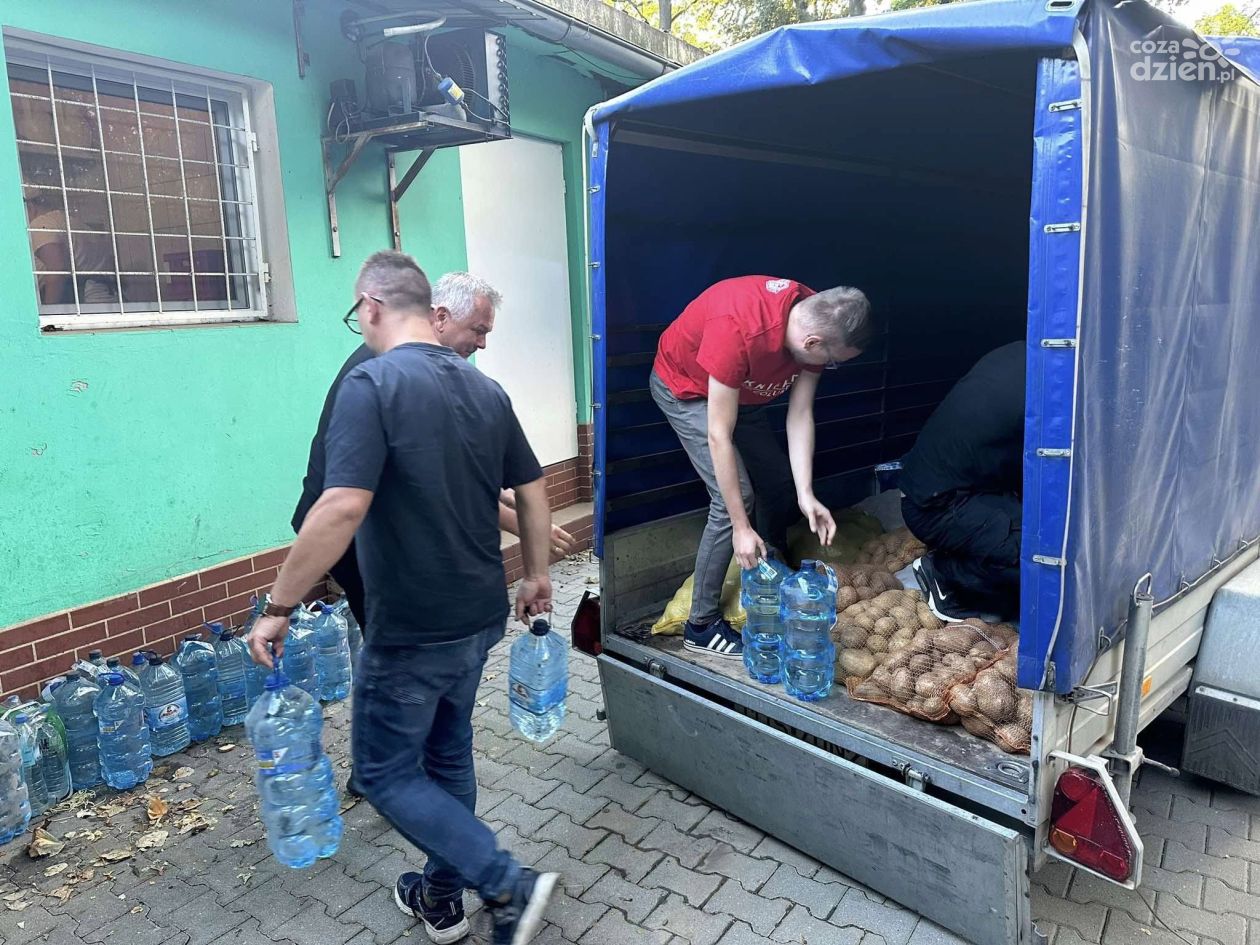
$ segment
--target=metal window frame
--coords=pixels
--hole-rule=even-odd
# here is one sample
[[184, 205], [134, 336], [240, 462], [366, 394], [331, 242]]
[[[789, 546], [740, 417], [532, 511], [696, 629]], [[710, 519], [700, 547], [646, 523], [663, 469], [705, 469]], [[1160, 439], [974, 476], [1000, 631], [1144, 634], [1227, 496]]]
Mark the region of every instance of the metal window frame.
[[[65, 312], [40, 312], [39, 327], [42, 332], [161, 327], [265, 321], [270, 319], [269, 276], [261, 208], [263, 197], [255, 158], [257, 133], [253, 126], [253, 85], [220, 73], [186, 68], [123, 52], [52, 41], [37, 35], [6, 29], [3, 35], [4, 61], [44, 70], [49, 80], [48, 100], [52, 111], [54, 142], [30, 142], [54, 149], [61, 172], [60, 186], [53, 188], [61, 193], [72, 253], [75, 231], [71, 224], [67, 194], [80, 191], [104, 194], [109, 212], [114, 268], [111, 272], [118, 295], [119, 312], [84, 312], [76, 279], [72, 279], [74, 301]], [[114, 221], [106, 155], [115, 151], [105, 148], [104, 136], [96, 149], [61, 145], [57, 112], [58, 98], [52, 85], [52, 71], [63, 71], [80, 76], [92, 84], [93, 108], [99, 129], [102, 110], [116, 110], [136, 117], [140, 153], [126, 155], [140, 160], [145, 177], [145, 201], [148, 206], [149, 232], [138, 235], [150, 239], [158, 298], [147, 308], [137, 310], [122, 300], [121, 277], [130, 273], [119, 269], [117, 236], [133, 235], [119, 230]], [[187, 276], [192, 286], [192, 305], [162, 300], [156, 243], [148, 175], [139, 92], [144, 86], [170, 93], [179, 157], [170, 159], [179, 166], [184, 195], [171, 198], [183, 201], [190, 258]], [[189, 197], [185, 174], [177, 95], [191, 95], [205, 99], [214, 160], [190, 162], [213, 168], [217, 200]], [[220, 227], [218, 240], [223, 249], [223, 273], [197, 273], [192, 262], [193, 238], [189, 211], [193, 202], [218, 203]], [[64, 161], [66, 151], [98, 156], [103, 166], [104, 190], [66, 187]], [[197, 279], [221, 277], [228, 292], [225, 308], [198, 309]], [[131, 85], [135, 110], [100, 106], [99, 79]], [[250, 303], [248, 307], [232, 308], [231, 291], [234, 279], [245, 279]], [[221, 132], [240, 137], [241, 154], [221, 161]], [[225, 198], [222, 173], [234, 174], [240, 200]], [[245, 254], [244, 272], [234, 273], [229, 241]], [[227, 125], [216, 122], [213, 103], [219, 101], [228, 107]], [[238, 217], [240, 235], [229, 238], [229, 211]], [[37, 270], [32, 252], [31, 269], [38, 303]], [[77, 275], [71, 255], [72, 276]]]

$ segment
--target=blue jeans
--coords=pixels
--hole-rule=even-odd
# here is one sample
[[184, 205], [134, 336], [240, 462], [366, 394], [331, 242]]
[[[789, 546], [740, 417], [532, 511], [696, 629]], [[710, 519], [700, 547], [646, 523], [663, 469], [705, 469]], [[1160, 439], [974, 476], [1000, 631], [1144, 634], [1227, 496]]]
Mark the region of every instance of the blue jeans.
[[424, 891], [431, 903], [456, 898], [466, 887], [476, 890], [485, 901], [498, 898], [515, 884], [519, 867], [511, 855], [499, 849], [493, 832], [475, 816], [476, 786], [472, 750], [473, 736], [471, 717], [488, 652], [505, 635], [502, 623], [448, 643], [390, 647], [365, 644], [355, 678], [352, 747], [355, 776], [367, 799], [404, 837], [427, 854]]

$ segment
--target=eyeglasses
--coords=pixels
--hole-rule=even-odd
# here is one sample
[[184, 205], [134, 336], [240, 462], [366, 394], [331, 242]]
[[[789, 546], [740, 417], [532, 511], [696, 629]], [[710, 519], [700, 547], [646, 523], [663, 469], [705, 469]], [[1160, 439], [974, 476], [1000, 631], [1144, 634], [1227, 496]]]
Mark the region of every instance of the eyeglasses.
[[[349, 309], [343, 319], [343, 324], [353, 333], [360, 336], [362, 332], [358, 322], [357, 315], [357, 311], [364, 298], [362, 295]], [[365, 296], [382, 305], [385, 304], [381, 299], [371, 296]]]

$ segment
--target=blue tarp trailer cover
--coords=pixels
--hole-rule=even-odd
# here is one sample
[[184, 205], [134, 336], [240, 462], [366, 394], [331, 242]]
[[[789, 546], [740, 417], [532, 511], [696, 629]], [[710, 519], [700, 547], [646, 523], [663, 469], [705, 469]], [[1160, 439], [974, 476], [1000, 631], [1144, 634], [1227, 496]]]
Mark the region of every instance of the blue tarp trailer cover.
[[612, 100], [592, 114], [590, 226], [596, 411], [597, 537], [705, 506], [706, 496], [646, 391], [656, 337], [693, 296], [717, 279], [754, 272], [797, 278], [818, 288], [847, 283], [864, 288], [887, 330], [876, 349], [826, 375], [817, 406], [819, 495], [839, 503], [869, 493], [872, 465], [903, 456], [935, 404], [985, 350], [1026, 337], [1028, 363], [1019, 685], [1067, 692], [1083, 680], [1101, 646], [1121, 632], [1134, 583], [1149, 571], [1159, 603], [1179, 596], [1260, 535], [1260, 166], [1260, 50], [1254, 41], [1207, 41], [1140, 1], [978, 0], [901, 13], [795, 26], [765, 34]]

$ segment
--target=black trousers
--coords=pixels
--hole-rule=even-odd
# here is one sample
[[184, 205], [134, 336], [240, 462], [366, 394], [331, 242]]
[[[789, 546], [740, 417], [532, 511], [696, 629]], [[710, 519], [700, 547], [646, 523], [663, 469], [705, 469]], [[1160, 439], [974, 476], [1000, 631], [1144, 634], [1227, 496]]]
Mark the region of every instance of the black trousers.
[[1017, 618], [1019, 613], [1020, 552], [1022, 525], [1022, 501], [1016, 495], [956, 492], [936, 498], [930, 505], [919, 505], [908, 497], [903, 498], [903, 513], [907, 528], [932, 550], [932, 563], [944, 590], [956, 596], [960, 605], [1011, 619]]
[[767, 408], [741, 408], [732, 439], [746, 469], [754, 492], [753, 524], [759, 536], [783, 555], [787, 552], [787, 532], [801, 517], [789, 459], [771, 426]]

